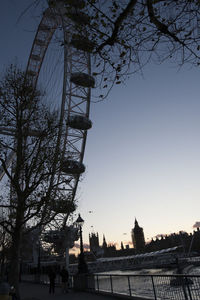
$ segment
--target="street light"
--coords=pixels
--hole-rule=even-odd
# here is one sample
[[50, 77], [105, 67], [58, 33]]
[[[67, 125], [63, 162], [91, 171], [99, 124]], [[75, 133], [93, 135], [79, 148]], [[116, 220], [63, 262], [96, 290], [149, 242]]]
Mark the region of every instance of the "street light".
[[78, 273], [88, 273], [88, 269], [87, 265], [85, 261], [83, 247], [82, 229], [83, 223], [84, 225], [84, 221], [81, 217], [80, 214], [79, 214], [77, 219], [75, 223], [76, 223], [78, 230], [79, 228], [80, 242], [80, 250], [78, 266]]

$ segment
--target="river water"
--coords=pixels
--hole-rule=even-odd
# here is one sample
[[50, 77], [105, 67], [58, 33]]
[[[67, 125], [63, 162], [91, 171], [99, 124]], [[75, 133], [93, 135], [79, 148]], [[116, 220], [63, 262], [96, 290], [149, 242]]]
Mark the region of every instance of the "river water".
[[[106, 271], [105, 274], [110, 274], [123, 275], [130, 275], [128, 274], [135, 275], [143, 275], [141, 274], [150, 275], [171, 275], [176, 274], [176, 269], [166, 269], [162, 268], [158, 269], [150, 268], [149, 269], [133, 270], [132, 271], [130, 270], [125, 271], [121, 270], [113, 271]], [[200, 275], [200, 266], [197, 267], [191, 266], [187, 267], [186, 267], [183, 272], [186, 275]], [[100, 274], [104, 274], [105, 273], [98, 273]]]
[[[104, 273], [100, 273], [101, 275], [96, 282], [96, 289], [109, 292], [113, 291], [114, 293], [130, 295], [135, 296], [140, 296], [154, 299], [154, 290], [156, 293], [157, 299], [171, 299], [180, 300], [185, 299], [200, 300], [200, 278], [192, 278], [194, 284], [184, 286], [180, 285], [176, 286], [172, 286], [170, 283], [172, 279], [176, 279], [176, 269], [140, 269], [142, 270], [126, 271], [112, 271]], [[183, 273], [187, 275], [200, 275], [200, 267], [195, 267], [189, 266], [184, 269]], [[152, 277], [148, 275], [163, 275], [153, 277], [153, 284], [152, 281]], [[115, 276], [110, 277], [111, 273], [113, 275], [119, 275]], [[125, 276], [123, 275], [135, 275], [133, 276]], [[167, 276], [172, 275], [173, 277]]]

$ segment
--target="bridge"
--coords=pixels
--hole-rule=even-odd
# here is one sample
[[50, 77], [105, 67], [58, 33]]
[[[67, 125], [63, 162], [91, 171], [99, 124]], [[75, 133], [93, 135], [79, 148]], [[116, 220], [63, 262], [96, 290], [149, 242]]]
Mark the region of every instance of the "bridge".
[[[177, 257], [179, 258], [178, 261], [179, 267], [182, 271], [186, 266], [200, 266], [200, 257], [184, 257], [180, 246], [176, 247], [165, 249], [158, 251], [147, 253], [128, 256], [113, 257], [103, 258], [99, 258], [91, 262], [87, 262], [88, 268], [90, 273], [98, 273], [119, 270], [135, 270], [149, 268], [177, 268]], [[43, 269], [44, 274], [46, 267], [51, 266], [57, 268], [65, 264], [64, 260], [60, 261], [56, 260], [52, 261], [46, 260], [48, 261], [41, 261], [40, 265]], [[78, 263], [74, 264], [69, 264], [69, 271], [72, 276], [78, 272]], [[27, 271], [31, 273], [31, 269], [37, 269], [37, 263], [27, 263]]]
[[[146, 268], [168, 268], [177, 266], [176, 258], [178, 254], [180, 247], [176, 247], [170, 248], [143, 254], [140, 254], [128, 256], [101, 258], [96, 259], [96, 261], [87, 263], [89, 272], [94, 273], [111, 271], [116, 270], [130, 270]], [[69, 264], [70, 274], [76, 274], [78, 270], [78, 264]], [[180, 263], [184, 263], [183, 259], [179, 259]]]

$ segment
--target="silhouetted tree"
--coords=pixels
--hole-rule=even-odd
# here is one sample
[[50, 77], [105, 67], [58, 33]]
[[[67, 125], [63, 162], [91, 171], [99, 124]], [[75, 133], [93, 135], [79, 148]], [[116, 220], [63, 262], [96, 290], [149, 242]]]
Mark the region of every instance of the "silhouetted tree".
[[49, 4], [52, 9], [56, 8], [57, 4], [65, 6], [65, 15], [71, 20], [74, 25], [74, 31], [73, 42], [80, 47], [80, 44], [84, 39], [94, 43], [94, 45], [88, 44], [88, 49], [92, 54], [93, 60], [92, 64], [93, 74], [96, 78], [97, 86], [104, 89], [105, 92], [100, 95], [102, 99], [109, 90], [114, 84], [120, 84], [130, 74], [139, 71], [151, 60], [160, 63], [169, 59], [180, 66], [187, 63], [198, 66], [200, 62], [200, 2], [197, 0], [178, 0], [174, 1], [160, 0], [112, 0], [108, 1], [102, 0], [64, 0], [62, 1], [50, 0]]
[[55, 218], [57, 213], [53, 208], [54, 201], [65, 199], [68, 197], [57, 188], [56, 174], [58, 171], [60, 158], [59, 147], [57, 147], [58, 121], [56, 112], [50, 112], [46, 105], [42, 103], [42, 92], [32, 87], [32, 76], [20, 70], [15, 66], [11, 65], [6, 72], [0, 82], [0, 131], [1, 135], [0, 142], [0, 160], [1, 164], [0, 173], [1, 178], [5, 175], [2, 181], [1, 187], [0, 208], [3, 210], [4, 214], [0, 221], [2, 229], [11, 237], [10, 263], [9, 282], [18, 289], [20, 249], [22, 241], [22, 235], [26, 234], [37, 227], [41, 229]]

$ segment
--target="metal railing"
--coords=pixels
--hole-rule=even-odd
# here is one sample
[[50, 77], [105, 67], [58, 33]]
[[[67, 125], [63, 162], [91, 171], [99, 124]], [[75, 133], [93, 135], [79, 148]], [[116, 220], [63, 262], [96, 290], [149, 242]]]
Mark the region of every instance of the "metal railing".
[[118, 294], [125, 295], [131, 297], [143, 297], [147, 299], [164, 300], [200, 300], [200, 275], [132, 275], [100, 274], [94, 274], [88, 276], [88, 290], [92, 290], [96, 292], [104, 292], [113, 294]]

